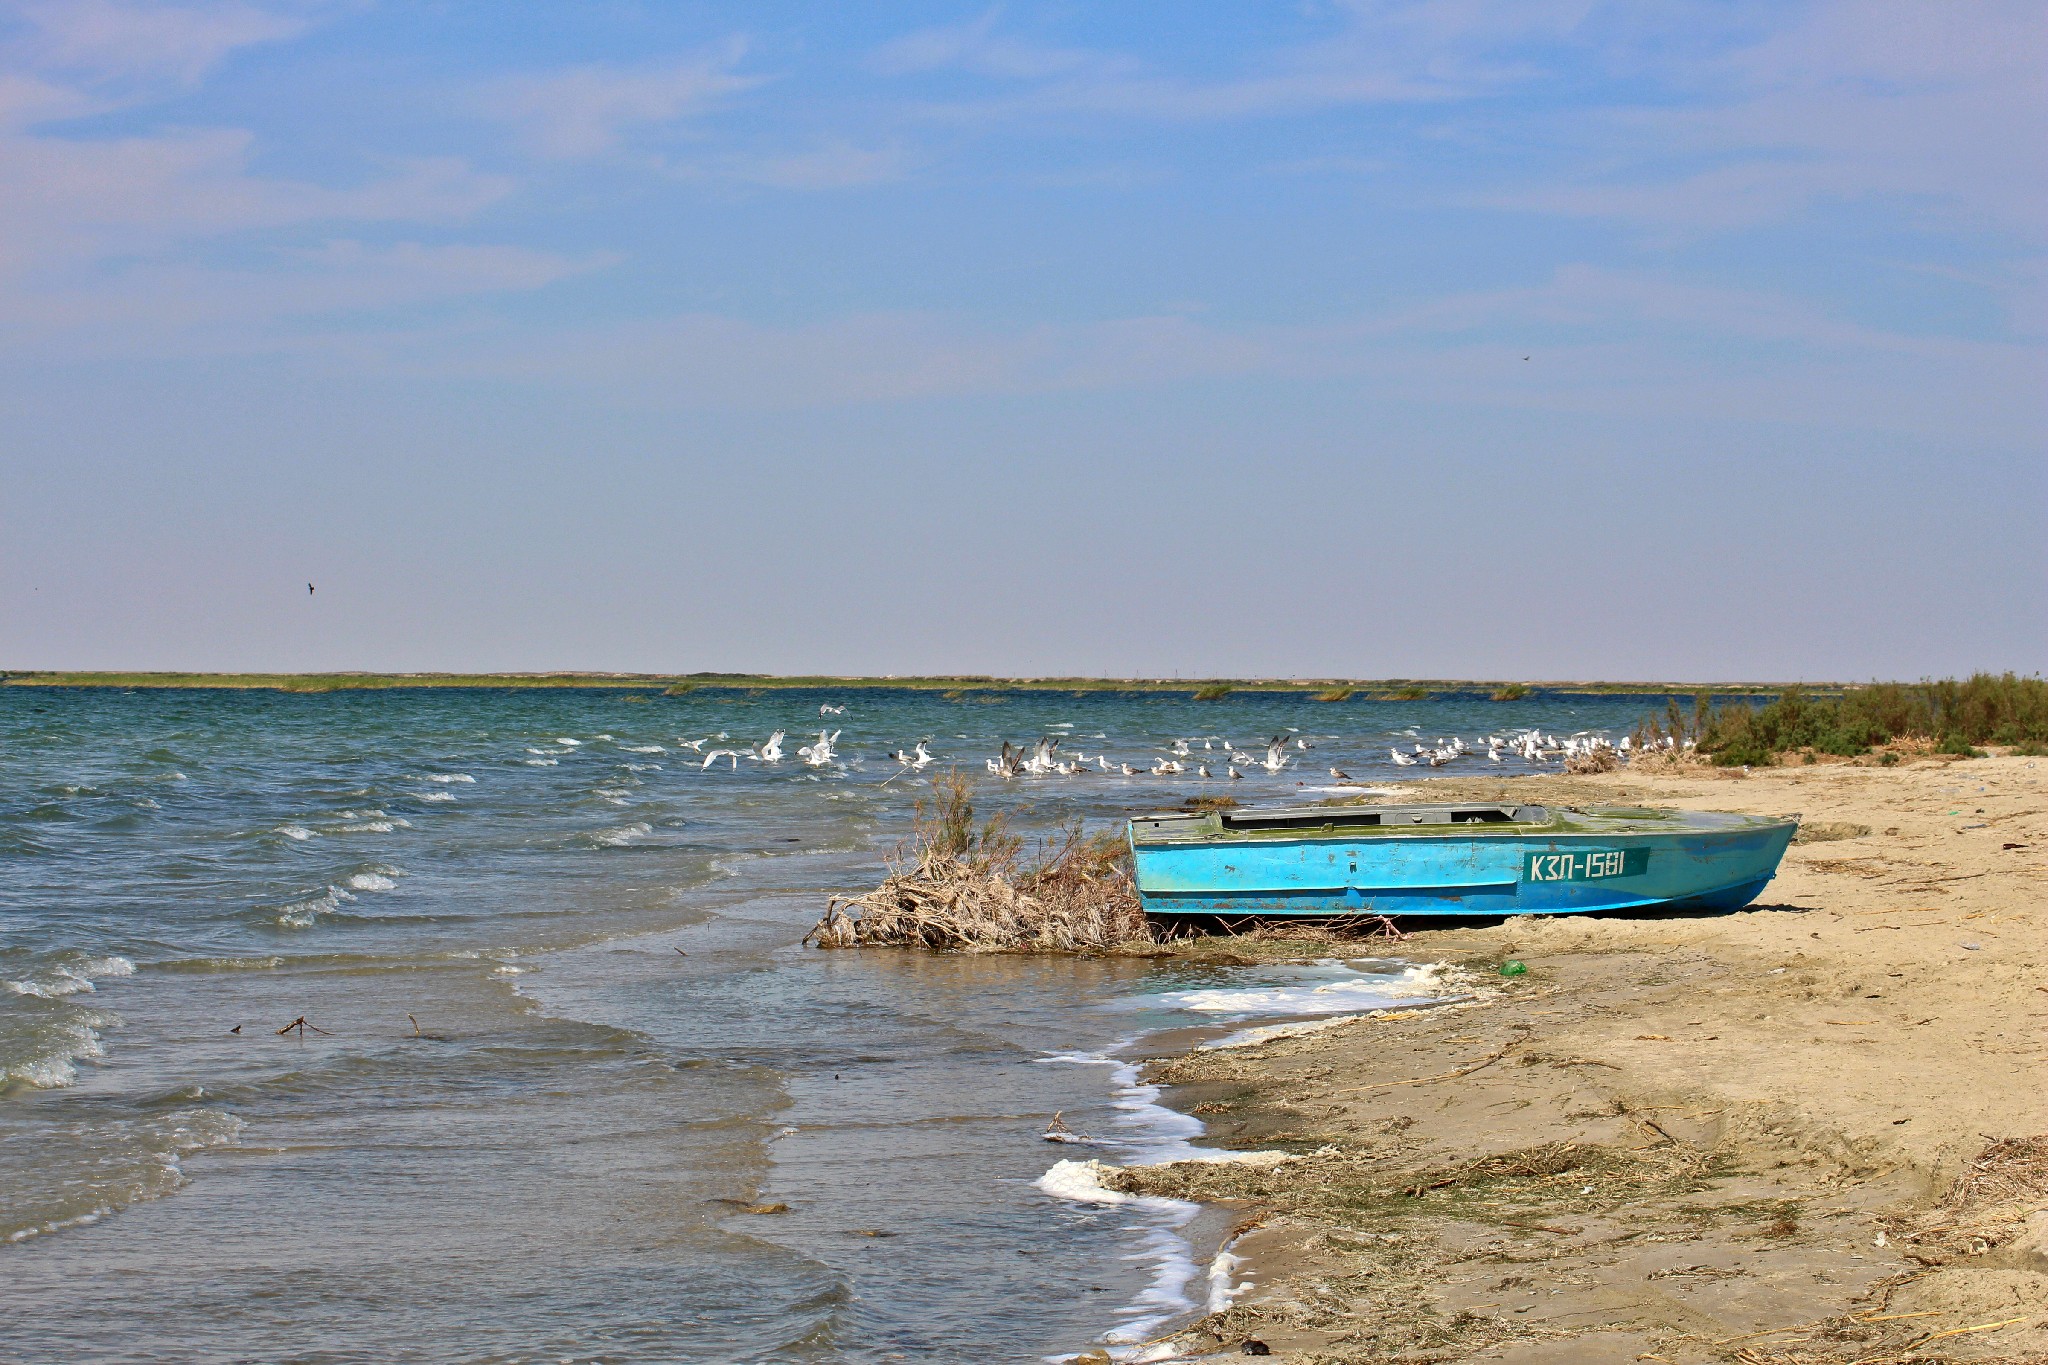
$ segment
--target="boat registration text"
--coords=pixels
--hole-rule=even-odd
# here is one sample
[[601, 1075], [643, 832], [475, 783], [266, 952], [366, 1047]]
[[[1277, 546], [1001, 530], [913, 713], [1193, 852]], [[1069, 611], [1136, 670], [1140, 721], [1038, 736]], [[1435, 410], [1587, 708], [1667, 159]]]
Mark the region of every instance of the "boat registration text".
[[1550, 853], [1529, 853], [1525, 857], [1524, 880], [1534, 882], [1584, 881], [1639, 874], [1646, 869], [1649, 849], [1637, 848], [1624, 850], [1591, 850]]

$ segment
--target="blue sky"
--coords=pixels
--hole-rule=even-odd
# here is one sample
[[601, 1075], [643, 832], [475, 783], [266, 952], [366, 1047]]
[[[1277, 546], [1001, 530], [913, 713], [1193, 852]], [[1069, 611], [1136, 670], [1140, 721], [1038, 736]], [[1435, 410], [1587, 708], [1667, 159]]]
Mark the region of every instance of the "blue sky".
[[2048, 663], [2048, 369], [2047, 18], [2038, 4], [1550, 3], [799, 5], [0, 0], [0, 667], [692, 670], [1791, 679], [1906, 676]]

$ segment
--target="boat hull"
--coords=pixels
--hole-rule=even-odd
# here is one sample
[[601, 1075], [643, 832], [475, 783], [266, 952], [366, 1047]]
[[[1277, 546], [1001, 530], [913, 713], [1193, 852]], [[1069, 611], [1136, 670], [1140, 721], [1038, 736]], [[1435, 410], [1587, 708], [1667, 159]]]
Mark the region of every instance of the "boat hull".
[[1336, 835], [1208, 843], [1132, 844], [1137, 886], [1145, 911], [1152, 915], [1288, 915], [1489, 916], [1655, 910], [1726, 911], [1751, 903], [1772, 879], [1797, 826], [1788, 822], [1727, 829], [1641, 833], [1536, 833], [1476, 838], [1457, 835], [1355, 838]]

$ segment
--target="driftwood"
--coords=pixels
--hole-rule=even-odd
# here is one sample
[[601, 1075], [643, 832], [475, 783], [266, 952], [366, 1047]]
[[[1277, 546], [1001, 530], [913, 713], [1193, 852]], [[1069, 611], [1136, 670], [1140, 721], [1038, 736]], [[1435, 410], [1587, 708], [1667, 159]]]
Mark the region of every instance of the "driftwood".
[[1086, 837], [1078, 826], [1044, 848], [1034, 862], [1025, 862], [1023, 840], [1010, 833], [1000, 817], [975, 827], [969, 780], [955, 771], [934, 777], [932, 797], [919, 802], [914, 834], [891, 856], [888, 875], [878, 888], [858, 896], [834, 896], [805, 941], [822, 947], [901, 946], [938, 950], [1033, 952], [1082, 952], [1157, 941], [1136, 896], [1127, 853], [1119, 839]]

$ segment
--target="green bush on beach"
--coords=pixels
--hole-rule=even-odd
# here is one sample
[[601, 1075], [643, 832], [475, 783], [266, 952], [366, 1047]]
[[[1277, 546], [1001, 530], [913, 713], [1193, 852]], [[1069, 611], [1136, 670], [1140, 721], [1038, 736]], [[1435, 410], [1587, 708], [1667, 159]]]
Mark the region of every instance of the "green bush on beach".
[[1873, 683], [1830, 696], [1812, 696], [1795, 686], [1761, 707], [1739, 702], [1717, 707], [1702, 697], [1688, 720], [1673, 698], [1664, 724], [1645, 723], [1649, 734], [1674, 733], [1694, 738], [1700, 751], [1722, 766], [1767, 766], [1781, 753], [1801, 751], [1851, 757], [1895, 741], [1933, 742], [1939, 752], [1965, 757], [1982, 757], [1978, 745], [1989, 743], [2026, 749], [2048, 744], [2048, 681], [2038, 676], [1980, 673], [1967, 678], [1912, 683]]

